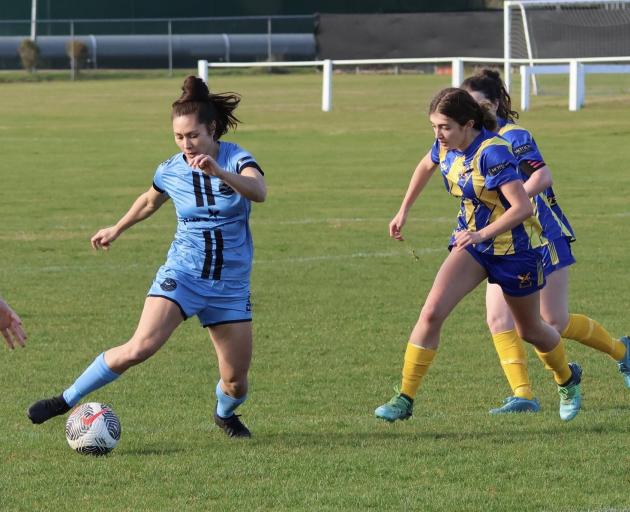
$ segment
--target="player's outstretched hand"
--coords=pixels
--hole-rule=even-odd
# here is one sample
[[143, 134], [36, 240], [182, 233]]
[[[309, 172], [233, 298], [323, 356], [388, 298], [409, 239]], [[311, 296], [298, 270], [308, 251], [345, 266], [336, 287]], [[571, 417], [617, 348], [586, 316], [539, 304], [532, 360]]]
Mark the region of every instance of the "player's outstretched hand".
[[204, 154], [200, 154], [192, 158], [189, 163], [190, 167], [199, 169], [206, 174], [212, 176], [218, 176], [222, 169], [214, 159], [210, 155]]
[[390, 237], [400, 241], [404, 241], [404, 237], [402, 235], [401, 231], [406, 221], [406, 214], [402, 213], [403, 212], [398, 212], [396, 216], [392, 220], [389, 224], [389, 233]]
[[108, 250], [112, 242], [117, 239], [120, 233], [119, 234], [118, 230], [113, 226], [99, 230], [91, 239], [91, 244], [93, 248], [97, 250], [99, 249]]
[[9, 348], [13, 350], [17, 344], [24, 347], [27, 336], [22, 326], [22, 322], [20, 318], [4, 301], [0, 299], [0, 330]]

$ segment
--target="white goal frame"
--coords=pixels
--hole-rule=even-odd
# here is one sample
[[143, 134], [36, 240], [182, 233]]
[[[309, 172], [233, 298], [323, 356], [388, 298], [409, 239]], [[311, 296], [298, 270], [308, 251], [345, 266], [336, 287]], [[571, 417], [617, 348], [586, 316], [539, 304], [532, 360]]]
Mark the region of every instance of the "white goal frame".
[[[519, 9], [521, 13], [528, 63], [530, 66], [534, 66], [536, 59], [534, 59], [526, 11], [527, 6], [538, 7], [570, 6], [583, 7], [602, 5], [600, 6], [626, 4], [630, 9], [630, 0], [553, 0], [549, 1], [543, 0], [506, 0], [504, 3], [504, 17], [503, 21], [504, 29], [504, 81], [509, 92], [510, 90], [512, 65], [520, 63], [517, 59], [513, 59], [511, 55], [511, 45], [512, 41], [511, 26], [511, 13], [513, 9]], [[537, 94], [537, 84], [534, 71], [530, 75], [532, 82], [532, 90], [535, 95]], [[565, 62], [570, 61], [567, 58]]]

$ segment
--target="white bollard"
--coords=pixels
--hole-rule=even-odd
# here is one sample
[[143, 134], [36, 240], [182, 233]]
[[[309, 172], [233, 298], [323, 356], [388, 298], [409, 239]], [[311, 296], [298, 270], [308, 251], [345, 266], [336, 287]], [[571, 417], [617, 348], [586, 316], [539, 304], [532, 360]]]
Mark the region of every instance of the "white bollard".
[[464, 65], [463, 60], [459, 58], [452, 59], [452, 87], [458, 88], [463, 82], [464, 80]]
[[522, 65], [520, 66], [521, 84], [521, 111], [525, 111], [529, 110], [530, 92], [530, 70], [528, 66]]
[[207, 85], [208, 83], [208, 61], [206, 60], [198, 60], [198, 77], [202, 79]]
[[583, 106], [584, 100], [584, 74], [583, 65], [576, 60], [571, 60], [569, 66], [569, 111], [578, 111]]
[[322, 98], [322, 111], [327, 112], [332, 111], [332, 60], [327, 59], [323, 61], [323, 75]]

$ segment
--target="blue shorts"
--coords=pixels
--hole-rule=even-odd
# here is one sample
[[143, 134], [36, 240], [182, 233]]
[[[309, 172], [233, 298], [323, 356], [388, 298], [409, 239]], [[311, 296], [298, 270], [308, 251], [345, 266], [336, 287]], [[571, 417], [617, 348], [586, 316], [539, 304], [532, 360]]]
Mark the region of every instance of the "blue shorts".
[[163, 266], [159, 270], [146, 296], [165, 298], [175, 303], [179, 308], [185, 320], [195, 314], [203, 327], [211, 327], [217, 325], [230, 323], [247, 322], [252, 320], [252, 309], [250, 300], [249, 283], [222, 281], [213, 281], [211, 289], [205, 288], [202, 295], [199, 291], [199, 286], [195, 285], [194, 279], [186, 274]]
[[500, 256], [482, 253], [469, 246], [465, 248], [485, 270], [488, 276], [488, 282], [498, 284], [504, 293], [511, 296], [525, 296], [533, 293], [543, 288], [545, 284], [545, 277], [543, 269], [541, 248], [523, 251], [510, 255]]
[[561, 237], [553, 240], [550, 240], [547, 245], [543, 246], [543, 264], [545, 277], [549, 275], [553, 272], [562, 268], [572, 265], [576, 262], [575, 257], [573, 256], [569, 239], [565, 237]]

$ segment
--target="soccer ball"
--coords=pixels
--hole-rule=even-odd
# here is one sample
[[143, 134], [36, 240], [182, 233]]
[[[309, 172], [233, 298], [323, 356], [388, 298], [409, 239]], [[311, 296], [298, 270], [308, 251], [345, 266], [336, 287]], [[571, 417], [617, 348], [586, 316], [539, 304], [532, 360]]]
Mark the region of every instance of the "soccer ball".
[[65, 432], [67, 441], [71, 448], [80, 453], [94, 455], [105, 455], [115, 448], [121, 436], [121, 425], [118, 417], [108, 405], [92, 402], [80, 405], [72, 411], [66, 423]]

